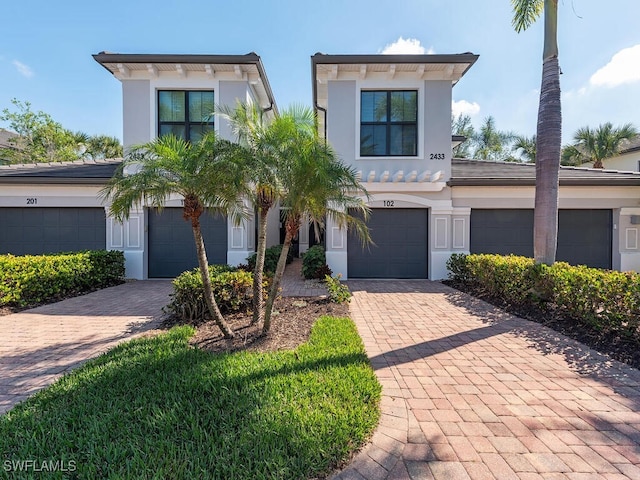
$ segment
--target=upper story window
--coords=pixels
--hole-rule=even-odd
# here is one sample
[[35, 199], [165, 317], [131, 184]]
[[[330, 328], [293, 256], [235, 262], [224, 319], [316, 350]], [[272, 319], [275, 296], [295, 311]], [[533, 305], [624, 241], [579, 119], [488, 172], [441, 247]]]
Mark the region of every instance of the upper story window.
[[158, 93], [158, 136], [173, 134], [180, 138], [193, 142], [197, 142], [205, 132], [213, 130], [214, 125], [212, 113], [214, 109], [214, 91], [195, 91], [161, 90]]
[[360, 156], [416, 156], [418, 143], [417, 136], [417, 91], [413, 90], [391, 91], [361, 91], [361, 105]]

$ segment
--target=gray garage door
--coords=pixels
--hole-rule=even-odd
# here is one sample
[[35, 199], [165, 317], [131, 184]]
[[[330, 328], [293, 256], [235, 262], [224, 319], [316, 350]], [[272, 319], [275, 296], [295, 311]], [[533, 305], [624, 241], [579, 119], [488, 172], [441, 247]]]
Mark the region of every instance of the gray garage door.
[[[558, 261], [565, 261], [574, 265], [581, 264], [596, 268], [611, 268], [612, 256], [612, 211], [604, 209], [561, 209], [558, 214], [558, 245], [556, 257]], [[470, 253], [489, 253], [522, 255], [529, 257], [533, 257], [533, 209], [472, 209], [471, 215], [470, 242]]]
[[[183, 272], [194, 268], [198, 266], [195, 244], [191, 224], [182, 218], [182, 208], [164, 208], [160, 214], [154, 209], [149, 211], [148, 226], [148, 246], [149, 278], [173, 278]], [[204, 213], [201, 217], [201, 227], [209, 264], [225, 264], [227, 260], [227, 232], [226, 219], [220, 216], [215, 216]]]
[[10, 253], [16, 255], [52, 253], [96, 249], [106, 249], [106, 221], [104, 208], [73, 208], [69, 207], [57, 208], [30, 207], [26, 208], [16, 207], [2, 207], [0, 211], [0, 254]]
[[373, 209], [368, 223], [374, 244], [363, 248], [359, 238], [353, 233], [348, 233], [348, 272], [349, 278], [428, 278], [428, 209]]

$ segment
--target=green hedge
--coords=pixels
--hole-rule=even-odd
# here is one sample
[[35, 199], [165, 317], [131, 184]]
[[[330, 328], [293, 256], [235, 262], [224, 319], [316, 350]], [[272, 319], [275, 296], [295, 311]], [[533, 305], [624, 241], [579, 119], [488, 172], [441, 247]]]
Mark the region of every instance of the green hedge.
[[563, 262], [557, 262], [551, 266], [534, 263], [533, 259], [522, 257], [481, 254], [471, 255], [453, 254], [447, 264], [452, 281], [468, 285], [512, 305], [541, 308], [599, 330], [617, 331], [626, 336], [636, 336], [640, 320], [640, 275], [634, 272], [620, 272], [570, 265]]
[[48, 302], [71, 295], [121, 283], [125, 274], [123, 252], [98, 250], [73, 253], [65, 253], [48, 255], [24, 256], [0, 255], [0, 306], [23, 307]]
[[[209, 268], [214, 296], [222, 313], [239, 311], [250, 309], [252, 302], [253, 273], [248, 272], [225, 265], [210, 265]], [[206, 304], [200, 270], [196, 269], [185, 272], [173, 280], [173, 290], [170, 303], [164, 308], [167, 312], [186, 322], [199, 322], [209, 318], [208, 308]], [[264, 294], [266, 295], [266, 281]]]

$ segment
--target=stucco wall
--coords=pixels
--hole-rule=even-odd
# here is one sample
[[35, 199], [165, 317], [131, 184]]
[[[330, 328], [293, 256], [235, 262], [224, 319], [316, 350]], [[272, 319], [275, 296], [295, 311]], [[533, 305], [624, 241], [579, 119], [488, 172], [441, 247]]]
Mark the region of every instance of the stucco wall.
[[155, 136], [155, 132], [151, 128], [152, 123], [149, 118], [150, 112], [152, 111], [151, 100], [149, 93], [151, 87], [149, 80], [128, 80], [122, 81], [123, 99], [123, 144], [125, 151], [133, 145], [145, 143], [149, 141]]

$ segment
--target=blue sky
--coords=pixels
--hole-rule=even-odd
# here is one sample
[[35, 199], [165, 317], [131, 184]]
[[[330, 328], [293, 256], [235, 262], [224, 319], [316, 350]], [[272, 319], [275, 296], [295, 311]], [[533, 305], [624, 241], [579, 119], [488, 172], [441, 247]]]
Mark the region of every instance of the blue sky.
[[[242, 54], [254, 51], [261, 56], [279, 107], [294, 103], [311, 104], [310, 57], [313, 53], [344, 54], [381, 53], [388, 45], [404, 46], [406, 53], [420, 51], [444, 54], [472, 51], [481, 57], [454, 89], [454, 111], [469, 113], [477, 127], [485, 116], [494, 116], [498, 128], [528, 135], [535, 133], [541, 69], [542, 21], [520, 35], [512, 30], [510, 0], [327, 0], [318, 2], [226, 0], [112, 0], [108, 2], [25, 0], [4, 3], [0, 42], [0, 110], [9, 106], [12, 98], [32, 102], [32, 109], [45, 111], [68, 129], [122, 137], [122, 112], [120, 83], [90, 57], [103, 50], [121, 53], [175, 53]], [[563, 143], [568, 143], [578, 127], [610, 121], [617, 125], [631, 121], [640, 129], [640, 1], [618, 0], [609, 4], [593, 0], [560, 0], [559, 37], [563, 98]]]

